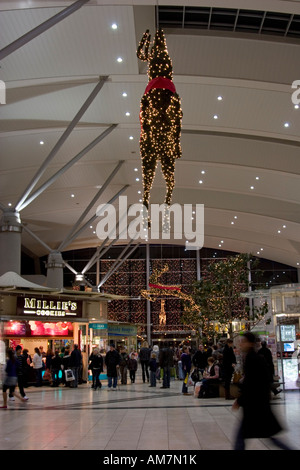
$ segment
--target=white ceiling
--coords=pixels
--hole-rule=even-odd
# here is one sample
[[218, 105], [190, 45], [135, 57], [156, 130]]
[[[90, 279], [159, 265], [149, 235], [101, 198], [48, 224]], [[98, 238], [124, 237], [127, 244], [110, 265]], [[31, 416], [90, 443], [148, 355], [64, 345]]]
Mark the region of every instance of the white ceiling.
[[[32, 179], [101, 77], [107, 77], [102, 89], [44, 172], [31, 194], [111, 125], [117, 124], [116, 128], [21, 211], [21, 221], [47, 245], [53, 249], [58, 247], [120, 161], [124, 163], [100, 198], [86, 216], [83, 223], [93, 217], [99, 203], [107, 202], [126, 185], [129, 205], [138, 202], [141, 185], [141, 163], [139, 153], [139, 105], [147, 82], [146, 67], [135, 57], [138, 41], [146, 28], [155, 33], [155, 5], [224, 6], [222, 1], [106, 1], [94, 0], [8, 56], [1, 61], [0, 78], [6, 84], [6, 104], [0, 108], [0, 203], [5, 207], [16, 205]], [[204, 246], [217, 249], [222, 240], [222, 249], [238, 252], [260, 252], [260, 256], [296, 267], [300, 259], [300, 109], [295, 109], [291, 100], [293, 80], [300, 80], [299, 39], [233, 33], [173, 29], [165, 31], [168, 48], [173, 64], [175, 86], [182, 100], [183, 118], [181, 139], [183, 156], [176, 164], [176, 183], [172, 203], [205, 205]], [[76, 1], [0, 0], [0, 33], [1, 49]], [[246, 0], [242, 8], [300, 14], [300, 1]], [[88, 226], [65, 250], [98, 246], [100, 242], [93, 230], [96, 224], [92, 229]], [[47, 254], [45, 247], [24, 230], [21, 244], [37, 256]], [[150, 202], [163, 203], [165, 190], [163, 178], [158, 170]], [[240, 1], [226, 2], [226, 8], [240, 8]], [[111, 23], [118, 23], [118, 30], [111, 29]], [[117, 62], [118, 57], [124, 58], [122, 63]]]

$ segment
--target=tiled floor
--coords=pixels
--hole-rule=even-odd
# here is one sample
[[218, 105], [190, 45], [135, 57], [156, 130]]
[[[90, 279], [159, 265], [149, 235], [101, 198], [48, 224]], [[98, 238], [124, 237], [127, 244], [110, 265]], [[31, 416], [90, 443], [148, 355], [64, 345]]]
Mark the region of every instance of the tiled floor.
[[[57, 388], [44, 387], [40, 388], [29, 387], [26, 391], [30, 401], [24, 404], [17, 401], [8, 404], [8, 409], [0, 409], [0, 450], [106, 450], [231, 450], [234, 436], [240, 416], [240, 412], [232, 412], [231, 403], [223, 398], [198, 400], [192, 396], [182, 396], [181, 391], [182, 381], [172, 381], [170, 389], [160, 389], [160, 384], [155, 388], [150, 388], [139, 380], [137, 384], [120, 385], [118, 391], [108, 391], [105, 380], [101, 390], [95, 391], [90, 388], [90, 384], [84, 384], [75, 389], [61, 387]], [[281, 398], [273, 401], [274, 410], [285, 428], [280, 437], [295, 450], [300, 450], [300, 395], [297, 391], [282, 394]], [[254, 439], [247, 441], [247, 450], [266, 450], [275, 449], [267, 439]]]

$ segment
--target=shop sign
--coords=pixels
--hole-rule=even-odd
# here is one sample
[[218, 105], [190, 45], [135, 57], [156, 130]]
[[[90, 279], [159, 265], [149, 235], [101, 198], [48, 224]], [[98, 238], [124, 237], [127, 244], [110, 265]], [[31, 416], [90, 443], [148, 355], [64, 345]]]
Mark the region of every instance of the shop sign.
[[3, 332], [3, 336], [28, 337], [40, 336], [51, 337], [57, 337], [61, 336], [68, 337], [73, 337], [73, 326], [71, 322], [67, 321], [54, 322], [40, 321], [31, 321], [16, 321], [4, 322]]
[[107, 323], [90, 323], [89, 326], [89, 328], [97, 330], [103, 330], [108, 328], [108, 327]]
[[136, 336], [137, 332], [137, 328], [136, 326], [124, 325], [108, 325], [108, 335], [115, 336]]
[[82, 301], [65, 300], [49, 298], [45, 297], [40, 298], [38, 297], [17, 297], [17, 315], [26, 316], [34, 316], [50, 318], [51, 317], [78, 317], [82, 317]]

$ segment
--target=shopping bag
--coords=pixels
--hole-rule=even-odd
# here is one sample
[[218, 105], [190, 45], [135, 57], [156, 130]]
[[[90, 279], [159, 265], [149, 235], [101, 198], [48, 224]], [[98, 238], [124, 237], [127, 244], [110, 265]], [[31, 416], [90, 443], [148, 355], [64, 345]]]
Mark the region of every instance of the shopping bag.
[[76, 380], [75, 379], [73, 372], [71, 369], [67, 369], [66, 371], [65, 369], [65, 378], [67, 382], [72, 381]]

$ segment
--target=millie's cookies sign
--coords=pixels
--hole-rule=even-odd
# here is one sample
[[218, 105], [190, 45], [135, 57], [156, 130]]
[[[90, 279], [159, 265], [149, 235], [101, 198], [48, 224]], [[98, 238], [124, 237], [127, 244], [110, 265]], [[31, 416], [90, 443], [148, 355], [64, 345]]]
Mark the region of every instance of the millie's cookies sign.
[[82, 301], [66, 300], [57, 299], [42, 297], [44, 298], [32, 297], [18, 297], [17, 302], [17, 315], [25, 316], [52, 317], [78, 318], [82, 317]]

